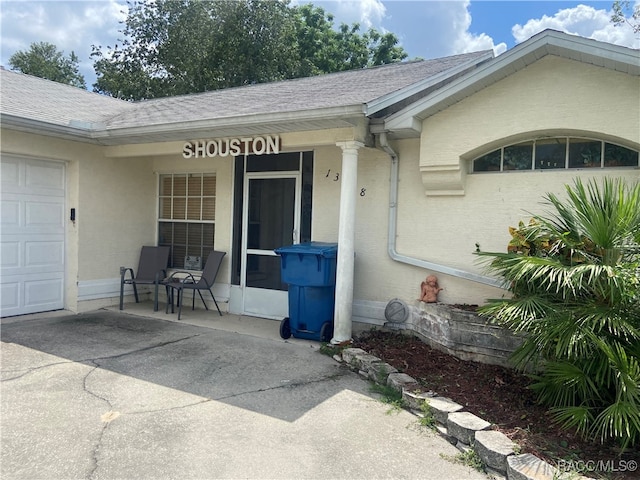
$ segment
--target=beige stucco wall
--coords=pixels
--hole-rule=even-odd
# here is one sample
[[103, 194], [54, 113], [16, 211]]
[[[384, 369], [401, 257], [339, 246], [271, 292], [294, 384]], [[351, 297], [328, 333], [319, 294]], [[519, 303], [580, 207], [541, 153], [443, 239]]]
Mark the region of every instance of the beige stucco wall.
[[80, 225], [79, 278], [83, 280], [93, 280], [119, 276], [119, 266], [137, 267], [141, 245], [154, 245], [156, 241], [156, 196], [156, 179], [152, 169], [152, 160], [147, 158], [121, 159], [106, 158], [100, 155], [84, 158], [79, 164], [81, 182], [77, 211], [78, 223]]
[[[400, 189], [399, 200], [398, 251], [409, 256], [432, 259], [462, 269], [482, 273], [482, 269], [473, 253], [477, 242], [484, 251], [504, 251], [509, 240], [508, 227], [529, 219], [531, 213], [543, 213], [546, 209], [541, 205], [543, 193], [551, 192], [562, 195], [565, 184], [570, 184], [577, 177], [621, 176], [632, 179], [640, 178], [639, 169], [558, 170], [472, 174], [467, 173], [470, 161], [475, 157], [506, 144], [542, 136], [575, 135], [607, 140], [635, 149], [640, 147], [640, 79], [606, 69], [549, 56], [424, 121], [419, 146], [409, 140], [396, 143], [400, 158]], [[489, 296], [500, 294], [499, 290], [439, 274], [441, 284], [445, 289], [441, 294], [441, 300], [448, 303], [480, 303]], [[459, 167], [462, 172], [460, 185], [464, 195], [430, 196], [429, 187], [436, 183], [441, 169]]]

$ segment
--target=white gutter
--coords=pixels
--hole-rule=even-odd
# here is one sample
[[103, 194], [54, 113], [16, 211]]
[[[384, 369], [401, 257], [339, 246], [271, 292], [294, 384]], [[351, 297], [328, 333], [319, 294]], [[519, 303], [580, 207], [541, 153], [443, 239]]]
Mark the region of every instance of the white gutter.
[[462, 270], [453, 267], [403, 255], [397, 252], [396, 246], [397, 222], [398, 183], [399, 175], [399, 160], [397, 154], [388, 143], [386, 133], [382, 132], [379, 136], [381, 148], [388, 154], [391, 160], [391, 169], [390, 188], [389, 211], [388, 244], [388, 253], [392, 260], [403, 263], [475, 282], [500, 288], [505, 288], [503, 282], [495, 278], [481, 275], [475, 273]]

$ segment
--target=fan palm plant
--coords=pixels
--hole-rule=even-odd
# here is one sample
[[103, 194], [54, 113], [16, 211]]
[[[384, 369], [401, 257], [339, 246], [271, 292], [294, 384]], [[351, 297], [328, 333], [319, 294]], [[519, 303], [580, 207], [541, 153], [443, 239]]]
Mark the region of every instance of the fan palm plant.
[[524, 333], [524, 343], [512, 356], [516, 367], [534, 372], [534, 387], [541, 402], [550, 405], [556, 420], [568, 427], [574, 427], [584, 435], [604, 440], [615, 439], [625, 447], [640, 442], [640, 183], [629, 185], [619, 179], [604, 178], [600, 183], [593, 180], [584, 185], [579, 179], [566, 187], [567, 198], [563, 200], [551, 193], [544, 197], [553, 210], [545, 215], [535, 215], [530, 224], [510, 229], [513, 237], [507, 253], [479, 252], [490, 271], [500, 274], [509, 283], [512, 298], [492, 300], [480, 310], [482, 314], [515, 331]]

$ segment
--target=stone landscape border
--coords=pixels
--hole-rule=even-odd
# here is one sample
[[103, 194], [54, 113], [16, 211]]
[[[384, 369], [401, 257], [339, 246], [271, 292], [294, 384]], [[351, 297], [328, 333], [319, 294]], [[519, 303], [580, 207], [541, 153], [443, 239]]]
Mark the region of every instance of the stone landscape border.
[[497, 480], [576, 480], [589, 478], [578, 474], [561, 470], [531, 454], [518, 454], [518, 445], [501, 432], [490, 429], [492, 424], [469, 412], [464, 411], [464, 407], [447, 398], [438, 396], [435, 392], [420, 392], [420, 387], [416, 380], [405, 373], [401, 373], [393, 366], [359, 348], [346, 348], [332, 356], [335, 360], [346, 365], [363, 377], [380, 385], [387, 386], [401, 392], [409, 411], [418, 416], [424, 416], [424, 401], [428, 404], [430, 412], [436, 422], [436, 428], [439, 433], [462, 452], [474, 451], [486, 466], [488, 474]]

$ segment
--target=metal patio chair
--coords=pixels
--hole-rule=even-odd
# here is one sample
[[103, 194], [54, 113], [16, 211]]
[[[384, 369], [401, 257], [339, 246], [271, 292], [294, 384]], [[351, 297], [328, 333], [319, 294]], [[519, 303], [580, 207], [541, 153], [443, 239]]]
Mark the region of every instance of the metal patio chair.
[[[119, 308], [123, 311], [123, 306], [124, 288], [126, 284], [132, 284], [136, 303], [139, 303], [137, 285], [154, 285], [154, 311], [158, 311], [158, 293], [159, 285], [163, 285], [163, 280], [166, 278], [170, 252], [170, 247], [166, 246], [143, 246], [141, 252], [137, 272], [131, 268], [125, 267], [120, 268], [121, 283], [120, 288], [120, 303]], [[128, 273], [130, 278], [126, 278]]]
[[189, 290], [193, 291], [192, 306], [193, 311], [195, 308], [195, 294], [198, 293], [207, 311], [208, 307], [200, 291], [205, 290], [209, 291], [218, 311], [221, 317], [223, 315], [213, 294], [212, 290], [223, 259], [227, 252], [215, 251], [211, 251], [207, 258], [202, 274], [198, 278], [190, 272], [181, 271], [173, 272], [171, 276], [164, 282], [167, 288], [167, 294], [170, 299], [167, 303], [166, 310], [167, 314], [170, 301], [173, 313], [174, 312], [173, 305], [174, 305], [173, 298], [174, 291], [177, 291], [178, 316], [179, 321], [181, 317], [181, 311], [184, 298], [184, 291]]

